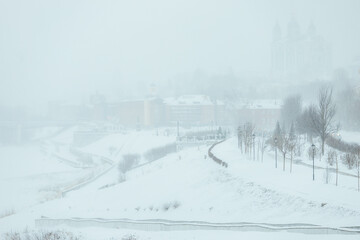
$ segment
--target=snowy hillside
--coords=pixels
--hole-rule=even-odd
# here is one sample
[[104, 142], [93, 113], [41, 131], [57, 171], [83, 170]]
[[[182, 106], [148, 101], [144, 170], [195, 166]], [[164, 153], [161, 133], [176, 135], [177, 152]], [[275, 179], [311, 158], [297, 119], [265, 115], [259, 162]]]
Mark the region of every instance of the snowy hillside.
[[[221, 167], [206, 155], [210, 146], [193, 147], [168, 155], [163, 158], [127, 172], [125, 182], [119, 183], [117, 180], [119, 173], [115, 167], [103, 176], [81, 188], [68, 193], [64, 198], [56, 199], [18, 212], [0, 220], [0, 232], [15, 228], [21, 231], [27, 226], [35, 227], [34, 219], [40, 219], [44, 216], [57, 219], [86, 218], [119, 219], [160, 219], [186, 221], [203, 221], [217, 223], [236, 223], [243, 222], [284, 224], [299, 223], [314, 224], [331, 227], [356, 226], [360, 221], [360, 196], [354, 187], [348, 184], [356, 181], [351, 177], [342, 176], [339, 187], [324, 183], [321, 169], [316, 170], [316, 182], [312, 181], [310, 167], [294, 164], [292, 173], [282, 171], [274, 168], [274, 157], [271, 152], [267, 153], [263, 162], [251, 160], [240, 152], [235, 138], [231, 138], [213, 148], [214, 155], [228, 163], [228, 168]], [[125, 136], [111, 135], [96, 142], [90, 146], [84, 147], [81, 151], [90, 150], [97, 154], [107, 154], [109, 147], [114, 146], [127, 153], [140, 151], [139, 145], [147, 143], [149, 148], [168, 143], [171, 139], [154, 136], [145, 132], [127, 135], [132, 141], [121, 140]], [[170, 236], [176, 238], [173, 233], [163, 234], [151, 232], [144, 234], [139, 231], [138, 236], [165, 239]], [[96, 225], [80, 232], [90, 239], [97, 234]], [[301, 238], [300, 234], [281, 233], [266, 235], [285, 239], [289, 237]], [[188, 235], [201, 239], [209, 239], [209, 234], [189, 231]], [[236, 236], [247, 236], [261, 239], [263, 235], [259, 233], [240, 233]], [[227, 232], [217, 231], [214, 236], [228, 235]], [[51, 172], [53, 168], [46, 168], [46, 163], [42, 171]], [[121, 234], [134, 233], [129, 230], [122, 230]], [[19, 176], [27, 175], [19, 171]], [[69, 229], [76, 232], [80, 230], [71, 229], [71, 224]], [[33, 191], [34, 198], [39, 196]], [[61, 168], [55, 164], [51, 167]], [[65, 170], [70, 167], [64, 166]]]

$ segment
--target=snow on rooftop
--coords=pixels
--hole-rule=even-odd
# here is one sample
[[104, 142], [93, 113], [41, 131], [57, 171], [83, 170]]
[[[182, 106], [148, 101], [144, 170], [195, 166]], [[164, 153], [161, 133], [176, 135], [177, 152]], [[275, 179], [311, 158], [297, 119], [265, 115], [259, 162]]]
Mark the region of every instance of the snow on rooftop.
[[276, 99], [257, 99], [253, 100], [249, 99], [243, 99], [236, 103], [236, 108], [241, 109], [280, 109], [282, 106], [282, 100]]
[[203, 95], [185, 95], [175, 98], [165, 98], [164, 100], [165, 104], [170, 105], [213, 105], [214, 103], [210, 98], [209, 96]]

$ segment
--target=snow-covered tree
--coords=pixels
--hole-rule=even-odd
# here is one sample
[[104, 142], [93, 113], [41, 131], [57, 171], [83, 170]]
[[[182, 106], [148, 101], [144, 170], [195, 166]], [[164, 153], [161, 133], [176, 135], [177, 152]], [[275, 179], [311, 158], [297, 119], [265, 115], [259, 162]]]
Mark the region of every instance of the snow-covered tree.
[[290, 96], [286, 98], [285, 99], [281, 109], [281, 121], [285, 129], [290, 128], [290, 125], [297, 120], [300, 115], [302, 111], [302, 103], [301, 96], [299, 95], [293, 95], [295, 96]]
[[293, 159], [294, 151], [296, 144], [296, 136], [295, 131], [294, 122], [292, 122], [290, 128], [288, 139], [288, 143], [287, 145], [290, 152], [290, 174], [292, 171]]
[[337, 131], [337, 127], [334, 123], [334, 118], [336, 111], [336, 106], [333, 100], [332, 96], [333, 92], [332, 88], [328, 87], [324, 87], [320, 89], [318, 97], [318, 105], [315, 113], [311, 113], [311, 119], [312, 127], [317, 134], [321, 140], [321, 154], [324, 155], [325, 142], [329, 136], [333, 133]]

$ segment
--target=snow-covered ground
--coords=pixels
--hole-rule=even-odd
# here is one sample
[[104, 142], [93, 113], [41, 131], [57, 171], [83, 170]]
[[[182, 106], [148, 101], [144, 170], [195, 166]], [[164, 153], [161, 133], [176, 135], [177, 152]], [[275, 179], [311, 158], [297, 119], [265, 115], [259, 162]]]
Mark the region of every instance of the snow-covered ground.
[[90, 170], [75, 169], [64, 163], [60, 162], [50, 154], [46, 152], [38, 145], [29, 145], [25, 146], [1, 146], [0, 151], [0, 217], [3, 212], [11, 210], [17, 212], [24, 208], [28, 207], [59, 196], [60, 189], [76, 182], [78, 179], [86, 177], [90, 172]]
[[[92, 165], [84, 164], [80, 158], [69, 151], [71, 147], [73, 132], [78, 129], [74, 127], [58, 131], [58, 135], [31, 144], [16, 146], [1, 146], [0, 149], [0, 218], [7, 215], [19, 213], [30, 207], [44, 202], [50, 200], [61, 197], [63, 191], [82, 182], [85, 182], [108, 168], [108, 164], [104, 165], [100, 158], [91, 157]], [[155, 137], [148, 132], [133, 132], [126, 134], [117, 134], [109, 135], [95, 143], [90, 147], [91, 151], [85, 152], [86, 148], [79, 150], [90, 155], [95, 154], [99, 157], [108, 155], [109, 149], [114, 146], [121, 146], [116, 150], [119, 157], [123, 154], [132, 153], [142, 153], [148, 150], [174, 142], [175, 137]], [[118, 178], [118, 173], [116, 169], [97, 181], [93, 185], [100, 184], [100, 186], [116, 183]], [[48, 136], [49, 130], [44, 130], [43, 136]]]
[[182, 240], [186, 239], [201, 240], [217, 240], [221, 239], [232, 240], [244, 239], [259, 240], [287, 240], [291, 239], [296, 240], [301, 240], [305, 239], [310, 240], [358, 240], [358, 235], [333, 235], [307, 234], [284, 232], [260, 232], [248, 231], [244, 232], [213, 230], [209, 231], [199, 230], [191, 231], [193, 230], [181, 231], [147, 231], [135, 230], [119, 229], [88, 227], [83, 228], [66, 228], [67, 232], [71, 231], [74, 235], [79, 236], [81, 240], [113, 240], [117, 239], [144, 240]]
[[[289, 174], [289, 162], [286, 162], [286, 171], [282, 172], [282, 161], [279, 155], [278, 169], [274, 169], [274, 157], [272, 152], [266, 153], [263, 162], [253, 161], [239, 152], [235, 138], [231, 138], [213, 149], [213, 154], [230, 164], [228, 168], [221, 167], [207, 157], [208, 146], [190, 148], [171, 154], [154, 162], [132, 170], [126, 173], [126, 182], [117, 183], [118, 171], [114, 169], [85, 187], [67, 194], [64, 198], [58, 199], [25, 209], [5, 218], [0, 219], [0, 233], [12, 229], [22, 230], [27, 227], [35, 228], [34, 220], [42, 217], [65, 218], [142, 219], [157, 219], [217, 222], [294, 223], [307, 223], [333, 227], [354, 226], [360, 223], [360, 195], [356, 190], [356, 179], [349, 176], [340, 176], [339, 186], [324, 183], [323, 170], [317, 169], [315, 173], [316, 181], [312, 182], [312, 169], [305, 166], [293, 164], [293, 173]], [[127, 230], [90, 228], [74, 229], [70, 227], [72, 231], [80, 231], [88, 239], [103, 239], [135, 233], [141, 239], [239, 239], [243, 238], [258, 239], [303, 239], [305, 235], [284, 232], [268, 233], [216, 231], [156, 232], [147, 232]], [[134, 153], [143, 154], [144, 150], [170, 143], [174, 138], [157, 136], [152, 132], [135, 132], [126, 136], [112, 135], [81, 149], [96, 154], [113, 157], [108, 148], [114, 148], [125, 153]], [[319, 235], [306, 235], [310, 239], [357, 239], [359, 236]], [[15, 192], [11, 196], [18, 196]]]
[[[57, 207], [52, 211], [48, 211], [46, 216], [63, 218], [74, 217], [92, 218], [96, 217], [109, 218], [154, 219], [197, 220], [223, 222], [239, 222], [243, 221], [277, 223], [294, 223], [301, 222], [332, 226], [351, 225], [357, 225], [360, 220], [360, 194], [355, 189], [340, 185], [339, 187], [324, 184], [321, 172], [316, 172], [317, 180], [313, 183], [311, 169], [303, 166], [294, 165], [292, 174], [273, 168], [273, 157], [267, 157], [263, 163], [250, 161], [241, 156], [236, 146], [235, 139], [231, 139], [214, 148], [214, 154], [230, 164], [228, 169], [222, 168], [215, 164], [209, 159], [203, 159], [208, 147], [204, 147], [185, 150], [176, 154], [172, 154], [158, 161], [127, 173], [127, 181], [121, 184], [95, 191], [84, 192], [80, 195], [76, 194], [60, 201], [63, 208], [60, 215]], [[48, 204], [60, 205], [56, 200]], [[86, 203], [85, 199], [93, 199]], [[356, 180], [349, 177], [355, 184]], [[346, 177], [342, 177], [344, 183]]]

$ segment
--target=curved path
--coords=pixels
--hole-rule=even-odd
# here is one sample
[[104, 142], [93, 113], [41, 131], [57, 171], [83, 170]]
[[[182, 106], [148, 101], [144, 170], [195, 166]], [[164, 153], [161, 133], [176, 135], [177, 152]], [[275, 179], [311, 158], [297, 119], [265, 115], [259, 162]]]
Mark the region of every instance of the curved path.
[[217, 163], [227, 168], [228, 167], [228, 163], [227, 163], [224, 161], [218, 158], [212, 153], [212, 149], [217, 145], [225, 141], [227, 139], [225, 139], [221, 141], [213, 144], [209, 149], [208, 152], [208, 156]]

